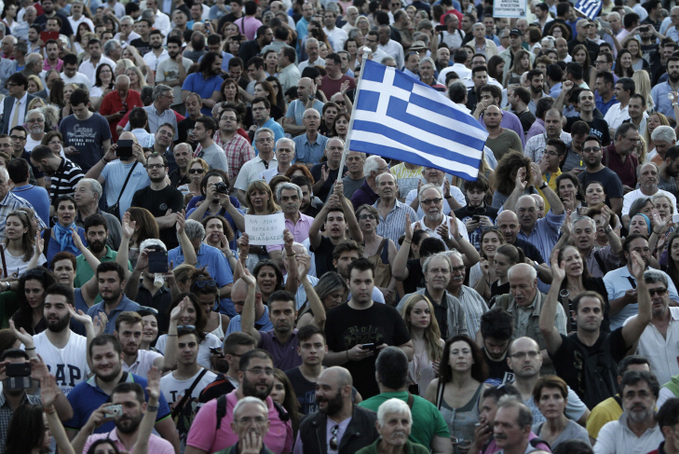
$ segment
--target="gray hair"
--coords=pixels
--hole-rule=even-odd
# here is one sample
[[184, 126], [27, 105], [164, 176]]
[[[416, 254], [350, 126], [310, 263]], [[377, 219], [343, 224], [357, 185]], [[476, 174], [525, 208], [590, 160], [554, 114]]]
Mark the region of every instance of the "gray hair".
[[595, 231], [596, 231], [596, 224], [595, 220], [588, 216], [583, 215], [574, 218], [571, 225], [572, 225], [572, 229], [574, 228], [575, 224], [581, 221], [586, 221], [590, 223]]
[[132, 17], [128, 15], [125, 16], [123, 16], [120, 20], [121, 25], [124, 22], [129, 22], [132, 24], [134, 24], [134, 21]]
[[6, 39], [10, 39], [8, 40], [12, 41], [12, 44], [16, 45], [18, 41], [16, 37], [12, 35], [8, 35], [4, 37], [3, 40]]
[[[507, 277], [511, 280], [510, 275], [513, 272], [511, 271], [516, 269], [517, 271], [523, 269], [527, 272], [531, 280], [531, 281], [535, 281], [537, 278], [537, 272], [534, 268], [527, 264], [523, 263], [517, 263], [510, 268], [507, 273]], [[521, 266], [524, 265], [526, 266]]]
[[485, 25], [482, 23], [478, 22], [474, 24], [472, 28], [472, 31], [476, 30], [478, 28], [483, 27], [485, 31]]
[[149, 238], [145, 240], [139, 245], [139, 251], [143, 251], [145, 249], [149, 247], [160, 247], [162, 250], [167, 251], [167, 247], [164, 242], [159, 239], [153, 238]]
[[6, 27], [4, 23], [2, 22], [0, 22], [0, 31], [1, 29], [3, 34], [4, 33], [6, 32]]
[[351, 28], [348, 33], [348, 38], [351, 39], [355, 39], [361, 31], [359, 28], [353, 27], [355, 28]]
[[655, 128], [651, 135], [651, 139], [654, 141], [658, 140], [663, 141], [670, 143], [676, 141], [676, 134], [673, 128], [669, 126], [662, 125]]
[[257, 141], [257, 140], [262, 133], [268, 133], [273, 137], [271, 138], [275, 138], [275, 134], [274, 134], [273, 130], [272, 130], [268, 128], [259, 128], [255, 133], [254, 140]]
[[434, 259], [440, 258], [445, 260], [449, 267], [450, 268], [452, 269], [452, 265], [450, 259], [445, 252], [438, 252], [440, 253], [433, 254], [427, 257], [424, 262], [423, 266], [423, 270], [425, 274], [428, 270], [430, 262]]
[[235, 417], [239, 412], [241, 408], [245, 405], [252, 404], [258, 406], [262, 412], [265, 418], [268, 419], [268, 408], [264, 402], [260, 399], [252, 396], [248, 396], [239, 400], [234, 407], [233, 412], [234, 420], [235, 422]]
[[397, 398], [390, 398], [379, 406], [377, 413], [377, 420], [381, 427], [385, 425], [385, 417], [390, 414], [407, 415], [410, 424], [412, 424], [412, 415], [409, 407], [407, 403]]
[[377, 173], [379, 168], [379, 164], [378, 159], [382, 159], [381, 156], [373, 155], [365, 159], [363, 167], [364, 177], [370, 177], [373, 171]]
[[301, 188], [297, 185], [293, 183], [288, 182], [284, 182], [279, 184], [276, 188], [276, 198], [280, 204], [281, 195], [283, 190], [295, 190], [297, 194], [300, 201], [302, 200], [302, 193]]
[[339, 7], [337, 3], [335, 2], [327, 2], [325, 6], [326, 11], [330, 11], [334, 13], [336, 17], [339, 13]]
[[649, 269], [644, 272], [644, 280], [646, 284], [661, 283], [668, 289], [668, 281], [666, 276], [662, 271], [651, 269]]
[[130, 81], [130, 80], [128, 76], [124, 74], [122, 74], [116, 77], [116, 84], [120, 83], [124, 83], [128, 85], [129, 87]]
[[154, 102], [161, 96], [170, 91], [172, 91], [172, 88], [164, 84], [157, 84], [153, 89], [152, 95], [152, 99]]
[[191, 219], [187, 219], [185, 223], [185, 232], [189, 240], [193, 241], [197, 239], [202, 240], [205, 236], [205, 230], [203, 226], [200, 222]]
[[117, 49], [122, 49], [121, 43], [116, 39], [111, 39], [105, 42], [103, 49], [106, 56], [110, 55], [111, 53]]
[[619, 13], [617, 12], [612, 12], [610, 13], [609, 13], [607, 18], [610, 22], [610, 18], [613, 17], [617, 17], [619, 21], [620, 19], [621, 21], [621, 17]]
[[312, 108], [307, 108], [303, 113], [303, 118], [307, 116], [308, 113], [314, 113], [320, 120], [320, 114], [316, 109]]
[[276, 143], [276, 151], [280, 145], [281, 146], [282, 143], [289, 143], [292, 147], [294, 153], [296, 151], [296, 147], [295, 143], [292, 139], [286, 137], [279, 139]]
[[96, 196], [96, 197], [98, 201], [101, 197], [103, 193], [103, 189], [101, 185], [96, 179], [88, 178], [83, 178], [75, 185], [77, 186], [81, 184], [89, 184], [90, 189], [94, 194], [95, 192]]
[[652, 202], [655, 206], [656, 200], [663, 198], [666, 199], [669, 203], [671, 214], [674, 214], [675, 209], [669, 196], [666, 194], [662, 192], [657, 192], [656, 194], [651, 197]]
[[436, 69], [435, 63], [433, 59], [430, 57], [425, 57], [425, 58], [421, 60], [419, 65], [421, 68], [423, 64], [428, 62], [429, 63]]
[[319, 44], [318, 40], [315, 38], [308, 38], [305, 43], [305, 50], [309, 45], [314, 43]]
[[525, 403], [521, 401], [518, 397], [511, 395], [505, 395], [499, 399], [497, 405], [498, 409], [503, 408], [516, 408], [518, 411], [517, 423], [520, 427], [531, 426], [533, 422], [533, 416], [531, 410], [527, 407]]
[[26, 118], [35, 113], [39, 114], [42, 118], [43, 121], [45, 121], [45, 116], [41, 109], [40, 108], [36, 108], [26, 112], [25, 117]]
[[151, 21], [153, 24], [155, 21], [155, 13], [153, 9], [146, 9], [141, 13], [141, 18], [144, 19]]
[[443, 195], [440, 187], [432, 183], [428, 183], [428, 184], [423, 185], [420, 189], [418, 196], [418, 200], [421, 204], [422, 200], [423, 194], [426, 190], [431, 189], [435, 189], [439, 194], [441, 196]]
[[29, 53], [25, 58], [25, 64], [26, 66], [41, 62], [44, 60], [41, 54], [35, 53]]

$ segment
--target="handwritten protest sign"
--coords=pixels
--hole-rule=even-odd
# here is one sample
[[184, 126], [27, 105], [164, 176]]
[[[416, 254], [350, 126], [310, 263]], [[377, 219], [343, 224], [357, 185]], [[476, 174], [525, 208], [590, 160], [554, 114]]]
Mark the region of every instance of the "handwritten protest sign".
[[266, 246], [267, 245], [280, 245], [284, 243], [284, 238], [285, 221], [283, 212], [279, 212], [271, 215], [245, 215], [245, 230], [249, 237], [249, 243], [252, 245]]
[[526, 0], [496, 0], [493, 5], [493, 17], [504, 18], [520, 18], [526, 16]]

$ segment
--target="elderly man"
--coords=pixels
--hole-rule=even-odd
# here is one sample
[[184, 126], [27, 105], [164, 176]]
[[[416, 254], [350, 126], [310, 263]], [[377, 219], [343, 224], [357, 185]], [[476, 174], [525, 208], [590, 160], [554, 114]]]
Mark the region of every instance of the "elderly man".
[[566, 146], [570, 146], [572, 141], [571, 135], [563, 130], [563, 115], [561, 111], [557, 109], [549, 109], [545, 115], [544, 119], [545, 129], [545, 133], [533, 136], [526, 143], [524, 150], [524, 155], [530, 158], [534, 162], [539, 163], [542, 159], [543, 152], [547, 142], [552, 139], [557, 139], [562, 141]]
[[285, 175], [286, 171], [290, 168], [295, 158], [295, 143], [292, 139], [286, 138], [278, 139], [276, 146], [276, 154], [278, 165], [270, 168], [261, 173], [260, 177], [268, 183], [270, 182], [272, 178], [278, 175]]
[[293, 139], [295, 143], [296, 151], [296, 163], [303, 164], [310, 168], [320, 162], [327, 144], [328, 138], [318, 132], [320, 125], [321, 116], [318, 110], [311, 106], [304, 111], [303, 118], [304, 134], [298, 136]]
[[416, 394], [412, 395], [407, 389], [408, 385], [408, 375], [409, 369], [408, 360], [404, 352], [395, 347], [387, 347], [379, 353], [376, 362], [376, 377], [381, 393], [363, 401], [358, 405], [377, 412], [386, 403], [397, 399], [412, 408], [414, 413], [413, 420], [413, 430], [408, 437], [409, 441], [430, 448], [435, 453], [452, 453], [452, 446], [447, 425], [441, 414], [432, 403]]
[[454, 248], [460, 250], [459, 241], [463, 241], [468, 242], [468, 233], [465, 225], [458, 219], [455, 216], [451, 217], [443, 213], [443, 192], [436, 184], [428, 183], [421, 187], [418, 196], [418, 201], [424, 211], [424, 215], [420, 221], [416, 221], [412, 223], [412, 229], [420, 228], [426, 231], [430, 236], [443, 240], [447, 247], [450, 249]]
[[628, 371], [622, 378], [620, 385], [623, 413], [618, 420], [610, 422], [603, 426], [599, 433], [594, 449], [594, 454], [638, 454], [648, 451], [648, 447], [659, 445], [663, 440], [663, 434], [655, 418], [655, 408], [660, 386], [656, 377], [649, 372]]
[[[318, 411], [311, 414], [302, 420], [295, 445], [294, 454], [326, 454], [330, 452], [336, 452], [340, 454], [354, 454], [380, 437], [375, 427], [377, 416], [374, 411], [353, 404], [352, 391], [353, 380], [348, 370], [342, 367], [334, 366], [326, 369], [321, 373], [316, 382], [316, 403], [318, 407]], [[322, 439], [319, 444], [319, 427]], [[331, 427], [330, 432], [326, 432], [326, 427]]]
[[408, 404], [399, 399], [393, 398], [388, 400], [378, 409], [376, 425], [380, 438], [371, 445], [359, 450], [356, 454], [375, 454], [385, 452], [396, 454], [425, 454], [429, 452], [429, 448], [423, 446], [413, 442], [408, 439], [411, 432], [413, 420], [410, 408]]
[[488, 307], [483, 297], [474, 289], [464, 284], [466, 276], [466, 267], [464, 262], [464, 258], [461, 252], [456, 250], [445, 252], [451, 263], [451, 277], [447, 289], [450, 294], [459, 300], [465, 312], [468, 333], [472, 333], [475, 335], [480, 331], [481, 318], [484, 313], [488, 312]]
[[[443, 171], [432, 167], [422, 167], [421, 173], [425, 183], [436, 185], [444, 196], [444, 213], [450, 213], [467, 205], [466, 200], [464, 195], [458, 187], [451, 184]], [[420, 191], [420, 187], [410, 190], [405, 199], [405, 203], [415, 210], [419, 220], [425, 215], [424, 210], [425, 207], [421, 206], [418, 196]]]
[[364, 166], [366, 159], [365, 153], [352, 151], [349, 151], [345, 159], [345, 164], [347, 168], [347, 173], [341, 180], [344, 186], [344, 196], [350, 199], [357, 190], [361, 188], [366, 179], [364, 172]]
[[661, 126], [656, 127], [651, 135], [651, 139], [655, 149], [646, 157], [653, 162], [658, 163], [665, 159], [665, 154], [669, 148], [676, 144], [676, 134], [673, 128], [670, 126], [661, 125]]
[[233, 187], [238, 190], [237, 195], [239, 201], [244, 204], [246, 199], [245, 196], [247, 188], [251, 182], [259, 178], [263, 171], [267, 170], [270, 166], [279, 165], [274, 153], [274, 132], [267, 128], [261, 128], [256, 131], [254, 141], [258, 144], [259, 153], [257, 156], [244, 163], [239, 172]]
[[314, 219], [304, 214], [299, 211], [301, 205], [302, 195], [301, 189], [293, 183], [284, 182], [276, 187], [276, 198], [284, 213], [285, 219], [285, 227], [293, 234], [295, 242], [301, 243], [309, 237], [309, 230]]
[[316, 92], [317, 88], [315, 83], [310, 77], [302, 77], [297, 84], [297, 93], [298, 99], [293, 100], [289, 106], [286, 114], [282, 121], [283, 127], [285, 132], [296, 136], [306, 132], [306, 125], [304, 125], [304, 115], [307, 109], [313, 108], [319, 113], [319, 119], [324, 104], [316, 96]]
[[117, 142], [118, 138], [117, 127], [118, 123], [125, 115], [129, 111], [136, 107], [144, 107], [139, 92], [129, 89], [130, 85], [130, 78], [123, 74], [116, 77], [115, 89], [103, 97], [99, 113], [109, 122], [113, 142]]
[[34, 109], [27, 112], [25, 121], [28, 128], [29, 135], [27, 136], [27, 140], [24, 149], [30, 153], [35, 147], [40, 145], [45, 135], [45, 117], [42, 111], [38, 109]]
[[90, 216], [94, 214], [100, 214], [106, 219], [108, 232], [107, 239], [107, 246], [114, 250], [118, 250], [122, 237], [122, 231], [121, 224], [117, 217], [100, 209], [99, 202], [103, 194], [103, 189], [101, 185], [97, 180], [89, 178], [82, 178], [75, 186], [74, 198], [76, 202], [76, 208], [77, 210], [75, 222], [78, 227], [84, 227], [84, 221]]
[[44, 64], [44, 60], [41, 54], [35, 53], [29, 53], [25, 58], [25, 65], [24, 69], [19, 72], [23, 74], [27, 77], [33, 75], [40, 76], [40, 74], [43, 70]]
[[391, 29], [389, 25], [380, 25], [377, 30], [378, 34], [378, 41], [377, 48], [387, 55], [393, 57], [396, 63], [396, 68], [399, 69], [403, 67], [405, 62], [403, 46], [398, 42], [391, 39]]
[[619, 126], [615, 132], [615, 139], [613, 143], [604, 149], [603, 158], [607, 167], [618, 175], [623, 185], [625, 193], [633, 191], [637, 184], [637, 178], [636, 169], [638, 165], [638, 160], [634, 152], [638, 147], [640, 139], [639, 133], [636, 127], [630, 123], [624, 123]]
[[230, 424], [233, 431], [238, 437], [238, 442], [234, 445], [219, 451], [220, 454], [233, 454], [250, 453], [273, 454], [264, 444], [264, 437], [268, 434], [270, 427], [270, 422], [268, 418], [268, 414], [269, 410], [264, 402], [257, 397], [247, 396], [238, 401], [233, 410], [233, 420]]
[[[133, 31], [134, 20], [129, 16], [123, 16], [120, 21], [120, 30], [114, 37], [114, 39], [118, 40], [122, 46], [126, 46], [130, 45], [131, 41], [140, 38], [140, 35]], [[72, 11], [74, 9], [75, 3], [72, 7]]]
[[486, 28], [483, 23], [475, 23], [472, 28], [473, 37], [474, 35], [473, 44], [477, 52], [485, 55], [488, 60], [492, 57], [499, 54], [496, 44], [490, 39], [486, 39]]
[[639, 169], [639, 188], [627, 193], [623, 198], [622, 221], [626, 226], [629, 222], [629, 216], [630, 208], [636, 199], [652, 197], [657, 194], [664, 194], [671, 202], [671, 206], [676, 208], [677, 203], [676, 198], [672, 193], [658, 188], [659, 178], [659, 170], [655, 163], [649, 163], [642, 165]]
[[[500, 296], [493, 307], [500, 307], [515, 316], [514, 337], [530, 337], [538, 343], [543, 361], [541, 373], [545, 374], [553, 373], [552, 362], [547, 352], [547, 345], [542, 334], [539, 334], [539, 322], [541, 310], [545, 303], [546, 295], [539, 291], [537, 287], [537, 271], [528, 264], [522, 263], [513, 266], [507, 273], [510, 285], [510, 293]], [[552, 325], [558, 333], [566, 335], [566, 317], [563, 307], [559, 305], [551, 318]]]
[[316, 164], [311, 168], [311, 173], [313, 178], [316, 182], [313, 186], [313, 193], [323, 201], [327, 200], [333, 189], [333, 185], [338, 186], [341, 182], [341, 177], [339, 174], [339, 170], [344, 150], [344, 141], [338, 137], [334, 137], [327, 140], [324, 153], [327, 160]]
[[398, 200], [398, 185], [395, 176], [389, 172], [385, 172], [375, 176], [376, 187], [376, 191], [379, 197], [373, 206], [377, 209], [379, 217], [376, 233], [381, 237], [390, 239], [398, 246], [398, 240], [403, 233], [403, 226], [407, 216], [411, 219], [416, 219], [417, 215], [413, 208]]
[[366, 159], [363, 166], [363, 174], [365, 177], [363, 184], [355, 191], [351, 197], [351, 201], [355, 210], [363, 204], [373, 205], [379, 197], [375, 190], [377, 187], [376, 178], [381, 174], [389, 171], [388, 165], [384, 159], [375, 155], [376, 156], [371, 156]]
[[[173, 140], [179, 140], [177, 122], [177, 117], [171, 107], [174, 102], [174, 93], [172, 88], [163, 84], [158, 84], [153, 88], [152, 96], [153, 104], [143, 107], [146, 111], [148, 115], [148, 125], [150, 133], [155, 134], [162, 124], [170, 123], [173, 127], [175, 132]], [[128, 122], [128, 118], [124, 118], [118, 122], [116, 129], [119, 135], [123, 130], [127, 131], [131, 130], [131, 126]]]
[[494, 421], [493, 434], [497, 447], [501, 449], [499, 452], [503, 454], [521, 454], [539, 450], [538, 446], [533, 446], [530, 440], [532, 432], [533, 417], [529, 408], [515, 396], [506, 395], [498, 400], [497, 411]]
[[298, 70], [302, 73], [304, 69], [308, 66], [325, 66], [325, 60], [319, 56], [319, 41], [315, 38], [307, 38], [304, 46], [308, 59], [299, 63]]

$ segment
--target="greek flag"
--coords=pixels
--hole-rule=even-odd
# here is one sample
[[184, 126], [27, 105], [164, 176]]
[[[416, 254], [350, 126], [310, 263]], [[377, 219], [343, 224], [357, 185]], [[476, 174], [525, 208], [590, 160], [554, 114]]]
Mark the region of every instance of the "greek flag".
[[602, 0], [578, 0], [575, 6], [576, 11], [580, 12], [581, 14], [590, 19], [593, 20], [597, 17], [599, 13], [602, 8], [603, 4]]
[[443, 94], [398, 70], [367, 60], [364, 65], [358, 88], [350, 134], [349, 150], [374, 154], [423, 166], [436, 168], [470, 181], [476, 180], [485, 142], [489, 135], [476, 119], [461, 109]]

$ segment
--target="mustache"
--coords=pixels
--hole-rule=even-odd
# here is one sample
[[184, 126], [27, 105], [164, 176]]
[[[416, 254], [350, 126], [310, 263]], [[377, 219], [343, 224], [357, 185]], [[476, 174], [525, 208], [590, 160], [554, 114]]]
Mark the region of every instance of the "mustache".
[[495, 439], [507, 439], [507, 436], [504, 434], [496, 434], [494, 435]]

